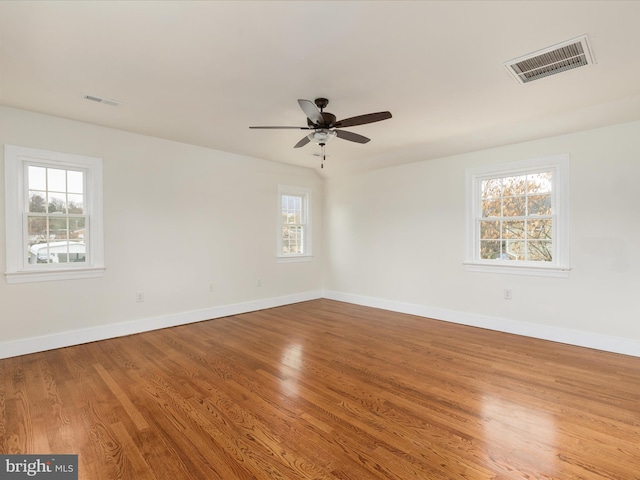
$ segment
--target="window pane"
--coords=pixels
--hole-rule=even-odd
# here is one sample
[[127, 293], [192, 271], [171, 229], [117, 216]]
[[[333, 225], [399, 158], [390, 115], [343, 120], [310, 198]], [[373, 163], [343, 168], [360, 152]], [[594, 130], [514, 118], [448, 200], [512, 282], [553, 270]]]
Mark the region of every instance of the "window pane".
[[518, 220], [516, 221], [504, 221], [502, 228], [502, 238], [509, 239], [525, 239], [525, 233], [524, 226], [525, 222], [522, 220]]
[[528, 260], [533, 261], [552, 261], [552, 243], [549, 241], [543, 241], [533, 240], [528, 242]]
[[51, 263], [68, 263], [68, 257], [69, 243], [66, 241], [56, 241], [49, 243], [49, 255]]
[[482, 217], [501, 217], [501, 200], [499, 197], [498, 199], [484, 200], [482, 202]]
[[524, 216], [526, 213], [525, 207], [526, 203], [526, 197], [522, 196], [515, 197], [505, 197], [503, 201], [503, 216]]
[[28, 226], [28, 244], [31, 245], [45, 241], [47, 237], [47, 218], [42, 216], [29, 216], [27, 220]]
[[70, 241], [69, 244], [68, 262], [71, 263], [86, 262], [86, 248], [84, 242], [76, 242]]
[[528, 186], [528, 193], [551, 193], [552, 189], [552, 172], [543, 172], [541, 173], [531, 174], [527, 176]]
[[68, 230], [67, 217], [49, 217], [49, 237], [50, 241], [69, 238], [68, 234]]
[[41, 263], [50, 263], [50, 256], [48, 250], [48, 243], [43, 242], [30, 245], [28, 251], [28, 263], [32, 264]]
[[534, 195], [528, 197], [528, 215], [551, 215], [551, 194], [545, 195]]
[[503, 179], [503, 196], [521, 196], [526, 194], [527, 180], [526, 176], [522, 175], [522, 176], [507, 177]]
[[516, 241], [510, 240], [505, 241], [505, 246], [502, 258], [506, 260], [518, 260], [522, 261], [526, 259], [526, 242], [520, 240]]
[[482, 240], [480, 243], [480, 259], [500, 259], [500, 241], [488, 241]]
[[47, 168], [48, 190], [51, 191], [62, 192], [66, 192], [66, 170], [57, 169], [51, 168]]
[[84, 199], [84, 195], [72, 194], [67, 195], [68, 205], [68, 214], [80, 214], [84, 213], [84, 204], [83, 206]]
[[303, 222], [302, 215], [302, 206], [303, 198], [299, 196], [282, 195], [282, 219], [283, 223], [288, 224], [300, 224]]
[[541, 219], [539, 220], [529, 220], [527, 223], [527, 234], [528, 238], [533, 239], [543, 239], [552, 240], [552, 219]]
[[75, 239], [80, 241], [84, 241], [86, 237], [86, 219], [83, 217], [78, 218], [76, 217], [70, 217], [69, 220], [69, 239]]
[[482, 199], [501, 197], [502, 193], [502, 179], [490, 179], [488, 180], [483, 180], [481, 185], [481, 189]]
[[480, 221], [480, 239], [500, 239], [500, 221]]
[[42, 213], [46, 212], [46, 192], [42, 191], [29, 191], [29, 212], [40, 212]]
[[80, 194], [84, 193], [84, 176], [83, 172], [70, 170], [67, 173], [67, 191], [70, 193], [75, 193]]
[[66, 213], [66, 195], [63, 193], [53, 193], [49, 192], [48, 197], [48, 213]]
[[303, 227], [299, 226], [283, 226], [282, 244], [283, 248], [283, 253], [288, 254], [303, 254]]
[[28, 188], [31, 190], [46, 190], [46, 168], [41, 167], [29, 166], [28, 169]]

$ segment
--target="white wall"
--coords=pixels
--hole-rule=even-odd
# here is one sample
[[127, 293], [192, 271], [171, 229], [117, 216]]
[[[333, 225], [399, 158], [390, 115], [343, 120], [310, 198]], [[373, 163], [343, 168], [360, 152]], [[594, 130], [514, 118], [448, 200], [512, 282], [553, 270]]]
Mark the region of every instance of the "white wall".
[[[227, 306], [240, 304], [250, 308], [319, 296], [321, 292], [323, 181], [313, 170], [276, 163], [3, 107], [0, 111], [0, 143], [99, 157], [104, 159], [104, 203], [106, 272], [104, 278], [8, 285], [3, 277], [0, 281], [0, 357], [70, 343], [203, 318], [218, 313], [233, 313]], [[279, 183], [311, 188], [312, 194], [314, 260], [310, 262], [281, 264], [276, 262], [277, 187]], [[2, 162], [0, 173], [0, 269], [5, 272], [4, 189], [4, 166]], [[136, 291], [144, 291], [145, 303], [135, 303]], [[256, 287], [259, 278], [263, 286]]]
[[[640, 356], [640, 272], [640, 187], [640, 122], [636, 122], [436, 160], [431, 160], [323, 181], [314, 171], [33, 113], [0, 107], [0, 143], [102, 157], [104, 161], [106, 272], [104, 278], [11, 285], [0, 279], [0, 358], [34, 351], [322, 296]], [[572, 271], [569, 279], [547, 278], [465, 272], [462, 265], [465, 249], [465, 168], [559, 153], [571, 154], [570, 198]], [[276, 262], [276, 196], [278, 183], [310, 188], [313, 192], [314, 256], [313, 262], [280, 264]], [[0, 163], [0, 270], [5, 270], [4, 167]], [[513, 300], [503, 300], [503, 288], [513, 289]], [[144, 291], [145, 303], [135, 303], [135, 291]]]
[[[640, 122], [625, 124], [451, 157], [420, 162], [327, 181], [325, 186], [326, 263], [325, 295], [329, 297], [470, 324], [640, 356]], [[465, 168], [549, 155], [570, 153], [570, 197], [571, 273], [568, 279], [466, 272], [462, 264], [465, 252]], [[513, 300], [502, 299], [505, 287], [513, 290]]]

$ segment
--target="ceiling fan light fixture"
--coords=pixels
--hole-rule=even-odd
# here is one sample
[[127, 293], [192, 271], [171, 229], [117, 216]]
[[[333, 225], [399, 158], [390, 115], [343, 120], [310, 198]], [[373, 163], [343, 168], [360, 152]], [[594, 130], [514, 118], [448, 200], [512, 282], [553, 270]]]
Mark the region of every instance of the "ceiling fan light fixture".
[[327, 144], [337, 136], [337, 132], [333, 130], [325, 129], [316, 129], [307, 136], [310, 140], [318, 144]]

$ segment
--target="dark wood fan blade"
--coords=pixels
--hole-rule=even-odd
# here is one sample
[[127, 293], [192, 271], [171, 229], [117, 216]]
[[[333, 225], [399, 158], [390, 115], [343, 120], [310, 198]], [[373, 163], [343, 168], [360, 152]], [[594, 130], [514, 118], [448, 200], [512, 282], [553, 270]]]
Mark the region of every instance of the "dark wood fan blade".
[[294, 144], [294, 148], [299, 148], [309, 143], [310, 141], [308, 137], [309, 136], [304, 136], [295, 146]]
[[309, 119], [316, 125], [323, 125], [324, 121], [323, 117], [318, 109], [312, 101], [302, 99], [298, 99], [298, 102], [301, 108], [307, 117]]
[[251, 126], [248, 128], [253, 129], [294, 129], [305, 130], [309, 130], [312, 128], [308, 127], [304, 127], [286, 126]]
[[366, 124], [380, 121], [388, 119], [392, 117], [391, 113], [387, 111], [383, 112], [380, 112], [357, 116], [338, 121], [334, 125], [335, 128], [341, 128], [354, 126]]
[[336, 130], [337, 137], [346, 140], [354, 142], [363, 144], [369, 142], [370, 139], [361, 135], [348, 131]]

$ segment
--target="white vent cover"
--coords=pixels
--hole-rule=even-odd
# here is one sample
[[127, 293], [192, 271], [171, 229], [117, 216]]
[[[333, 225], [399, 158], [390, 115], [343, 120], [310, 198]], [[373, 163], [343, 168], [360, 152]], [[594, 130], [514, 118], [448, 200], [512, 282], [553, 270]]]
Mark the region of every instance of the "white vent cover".
[[93, 101], [100, 103], [103, 103], [112, 106], [118, 106], [122, 103], [116, 100], [105, 98], [94, 95], [93, 95], [88, 94], [84, 96], [85, 99]]
[[586, 34], [584, 35], [515, 59], [505, 63], [504, 66], [517, 81], [522, 84], [531, 82], [542, 78], [561, 73], [565, 71], [589, 65], [595, 63], [589, 45]]

